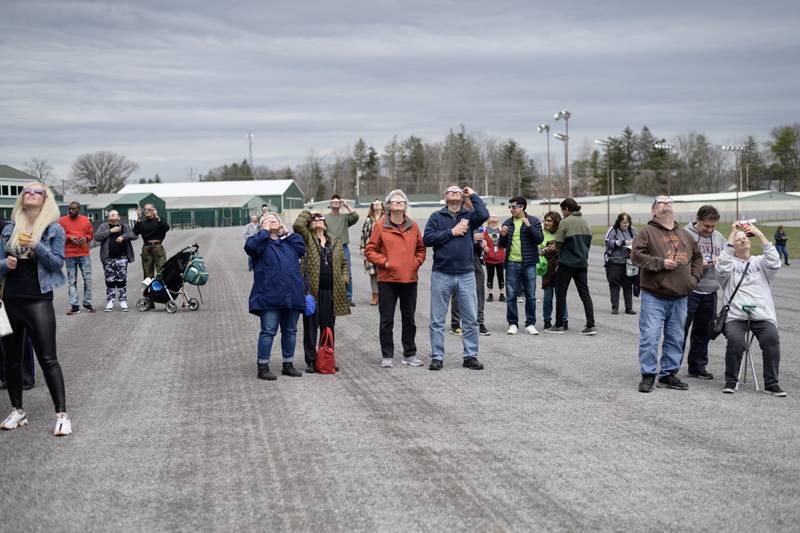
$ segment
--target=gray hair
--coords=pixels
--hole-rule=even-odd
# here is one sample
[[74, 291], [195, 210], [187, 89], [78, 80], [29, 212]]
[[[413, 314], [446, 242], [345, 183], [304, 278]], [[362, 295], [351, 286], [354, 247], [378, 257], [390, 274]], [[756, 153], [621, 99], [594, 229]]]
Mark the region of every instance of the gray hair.
[[263, 225], [267, 218], [271, 218], [273, 217], [277, 219], [280, 225], [281, 223], [282, 225], [282, 221], [278, 214], [274, 212], [269, 212], [262, 215], [259, 220], [259, 226]]
[[404, 211], [408, 209], [409, 203], [408, 197], [404, 191], [400, 189], [391, 190], [387, 195], [385, 199], [385, 205], [390, 205], [392, 198], [399, 197], [403, 199], [406, 203], [406, 207]]

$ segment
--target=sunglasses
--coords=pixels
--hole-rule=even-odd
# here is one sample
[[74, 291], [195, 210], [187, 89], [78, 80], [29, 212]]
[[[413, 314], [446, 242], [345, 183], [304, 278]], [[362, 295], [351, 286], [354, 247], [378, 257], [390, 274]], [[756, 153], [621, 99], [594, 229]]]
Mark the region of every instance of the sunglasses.
[[23, 189], [23, 194], [36, 194], [45, 197], [47, 192], [42, 189], [28, 188]]
[[674, 200], [670, 197], [659, 197], [655, 200], [657, 204], [672, 204]]
[[513, 204], [511, 204], [508, 206], [510, 210], [511, 209], [521, 208], [524, 206]]
[[323, 221], [325, 220], [325, 216], [320, 214], [321, 215], [312, 215], [311, 220], [314, 221]]
[[390, 203], [397, 204], [404, 204], [407, 202], [404, 200], [391, 200]]

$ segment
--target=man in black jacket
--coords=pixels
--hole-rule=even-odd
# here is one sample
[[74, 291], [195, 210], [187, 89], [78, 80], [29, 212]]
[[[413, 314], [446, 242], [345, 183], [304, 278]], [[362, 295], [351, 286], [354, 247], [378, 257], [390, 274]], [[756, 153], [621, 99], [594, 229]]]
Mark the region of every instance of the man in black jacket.
[[506, 273], [507, 310], [508, 334], [515, 335], [518, 331], [517, 296], [524, 291], [525, 297], [525, 331], [533, 336], [539, 334], [535, 327], [536, 317], [535, 295], [536, 279], [536, 266], [539, 259], [538, 246], [543, 240], [542, 226], [539, 218], [526, 214], [527, 200], [520, 195], [509, 199], [509, 207], [512, 216], [503, 223], [500, 231], [499, 246], [506, 249], [505, 269]]

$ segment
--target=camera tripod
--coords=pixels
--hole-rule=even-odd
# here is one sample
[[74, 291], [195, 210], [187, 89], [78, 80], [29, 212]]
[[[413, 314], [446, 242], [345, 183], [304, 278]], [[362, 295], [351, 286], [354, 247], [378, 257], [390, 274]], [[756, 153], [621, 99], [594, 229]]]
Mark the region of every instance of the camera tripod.
[[738, 390], [740, 385], [746, 384], [747, 380], [747, 370], [749, 365], [752, 375], [756, 391], [760, 391], [760, 388], [753, 360], [752, 360], [750, 348], [754, 335], [750, 328], [751, 322], [751, 314], [756, 309], [757, 305], [743, 305], [742, 310], [747, 316], [747, 326], [745, 338], [745, 353], [740, 364], [736, 389]]

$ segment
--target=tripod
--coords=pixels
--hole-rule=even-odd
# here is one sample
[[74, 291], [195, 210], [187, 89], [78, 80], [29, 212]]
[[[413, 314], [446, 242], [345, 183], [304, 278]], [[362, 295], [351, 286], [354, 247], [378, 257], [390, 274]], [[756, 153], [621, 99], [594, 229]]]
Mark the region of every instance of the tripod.
[[747, 377], [747, 370], [749, 365], [751, 371], [756, 391], [761, 391], [759, 384], [751, 354], [750, 348], [754, 335], [750, 328], [751, 322], [751, 314], [756, 309], [757, 305], [743, 305], [742, 310], [747, 316], [747, 326], [745, 338], [745, 354], [741, 361], [736, 388], [738, 391], [739, 385], [746, 385]]

